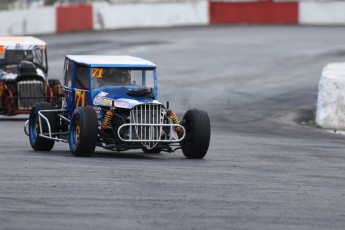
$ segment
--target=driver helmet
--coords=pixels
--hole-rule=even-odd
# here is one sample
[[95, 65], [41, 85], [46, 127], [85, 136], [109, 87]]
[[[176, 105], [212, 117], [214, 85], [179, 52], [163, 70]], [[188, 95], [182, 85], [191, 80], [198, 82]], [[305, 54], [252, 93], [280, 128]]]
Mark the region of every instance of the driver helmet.
[[126, 69], [113, 69], [113, 75], [115, 83], [115, 84], [120, 85], [124, 85], [129, 84], [131, 79], [130, 78], [131, 74], [130, 70]]
[[98, 82], [100, 86], [109, 85], [126, 85], [130, 83], [131, 78], [131, 74], [130, 70], [126, 69], [108, 68], [110, 69], [104, 69], [104, 71], [101, 78], [98, 78]]

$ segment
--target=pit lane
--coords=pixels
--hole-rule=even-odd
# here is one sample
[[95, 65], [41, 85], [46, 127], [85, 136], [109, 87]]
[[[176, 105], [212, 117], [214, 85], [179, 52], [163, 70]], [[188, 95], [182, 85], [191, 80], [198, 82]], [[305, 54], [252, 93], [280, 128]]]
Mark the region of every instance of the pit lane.
[[341, 27], [255, 26], [216, 26], [209, 27], [131, 30], [73, 33], [39, 37], [48, 42], [50, 77], [62, 79], [63, 58], [65, 54], [127, 54], [151, 60], [158, 65], [159, 89], [159, 100], [164, 103], [168, 100], [180, 118], [188, 108], [200, 108], [208, 111], [212, 124], [212, 136], [210, 148], [204, 160], [185, 160], [181, 151], [170, 154], [150, 155], [133, 151], [116, 153], [97, 148], [93, 158], [72, 158], [67, 144], [57, 143], [52, 152], [36, 152], [31, 149], [28, 139], [23, 132], [24, 121], [0, 120], [0, 229], [334, 229], [342, 229], [345, 224], [345, 170], [344, 137], [320, 130], [311, 125], [302, 125], [298, 120], [315, 110], [318, 82], [322, 68], [326, 63], [344, 60], [344, 44], [345, 30]]

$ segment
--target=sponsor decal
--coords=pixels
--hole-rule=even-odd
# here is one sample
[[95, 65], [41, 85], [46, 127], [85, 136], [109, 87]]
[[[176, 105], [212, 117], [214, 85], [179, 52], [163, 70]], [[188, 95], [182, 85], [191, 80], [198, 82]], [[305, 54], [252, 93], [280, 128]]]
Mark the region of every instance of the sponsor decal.
[[112, 100], [111, 99], [103, 98], [101, 104], [102, 105], [108, 106], [112, 106]]
[[123, 108], [127, 108], [129, 104], [127, 103], [114, 100], [106, 98], [103, 98], [101, 104], [101, 105], [108, 106], [112, 106], [114, 101], [114, 106], [116, 107]]
[[101, 91], [98, 95], [102, 97], [103, 97], [109, 94], [109, 93]]
[[114, 105], [115, 107], [126, 108], [128, 107], [128, 103], [120, 102], [115, 100]]
[[109, 94], [105, 92], [101, 92], [96, 96], [94, 97], [93, 101], [93, 105], [113, 106], [113, 101], [115, 107], [123, 108], [127, 108], [129, 105], [129, 103], [127, 103], [111, 99], [103, 97]]
[[94, 97], [93, 102], [94, 105], [100, 105], [102, 101], [102, 97], [98, 95]]
[[[102, 92], [100, 92], [94, 97], [93, 102], [94, 105], [108, 105], [109, 102], [105, 100], [106, 99], [104, 97], [109, 94], [106, 92], [100, 91]], [[111, 106], [111, 101], [110, 104]]]

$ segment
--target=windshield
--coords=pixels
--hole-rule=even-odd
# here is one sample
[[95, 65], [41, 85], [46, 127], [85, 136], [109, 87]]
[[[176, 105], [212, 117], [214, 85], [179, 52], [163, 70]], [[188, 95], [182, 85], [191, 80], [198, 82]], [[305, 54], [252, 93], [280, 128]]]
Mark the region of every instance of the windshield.
[[116, 68], [92, 68], [93, 88], [96, 88], [104, 86], [134, 86], [141, 87], [154, 88], [154, 70], [142, 69]]
[[45, 70], [47, 70], [47, 65], [45, 55], [45, 50], [39, 49], [39, 47], [35, 47], [37, 48], [27, 50], [17, 49], [9, 49], [5, 50], [5, 54], [1, 57], [0, 58], [0, 65], [2, 69], [6, 66], [9, 65], [17, 65], [22, 61], [29, 61], [34, 63]]

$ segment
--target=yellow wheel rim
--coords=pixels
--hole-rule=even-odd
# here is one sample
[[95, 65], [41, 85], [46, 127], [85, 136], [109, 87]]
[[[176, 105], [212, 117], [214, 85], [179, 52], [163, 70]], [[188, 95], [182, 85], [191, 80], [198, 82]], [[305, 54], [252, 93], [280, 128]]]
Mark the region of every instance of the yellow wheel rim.
[[38, 119], [36, 119], [35, 126], [36, 135], [39, 134], [39, 123]]
[[76, 127], [75, 136], [76, 142], [79, 142], [80, 134], [80, 126], [79, 122], [77, 122]]

